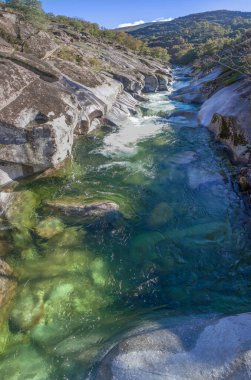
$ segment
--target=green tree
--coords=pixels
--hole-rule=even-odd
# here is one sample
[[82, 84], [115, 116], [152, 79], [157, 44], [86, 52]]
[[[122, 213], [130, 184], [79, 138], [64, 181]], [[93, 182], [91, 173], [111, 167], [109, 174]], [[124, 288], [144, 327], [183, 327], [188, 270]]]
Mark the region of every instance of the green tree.
[[12, 6], [17, 7], [26, 7], [33, 8], [38, 10], [42, 10], [42, 6], [40, 1], [38, 0], [6, 0], [6, 3]]
[[35, 27], [39, 29], [46, 29], [48, 23], [48, 19], [42, 8], [41, 2], [38, 0], [6, 0], [6, 4], [10, 6], [15, 8], [22, 13], [24, 18]]

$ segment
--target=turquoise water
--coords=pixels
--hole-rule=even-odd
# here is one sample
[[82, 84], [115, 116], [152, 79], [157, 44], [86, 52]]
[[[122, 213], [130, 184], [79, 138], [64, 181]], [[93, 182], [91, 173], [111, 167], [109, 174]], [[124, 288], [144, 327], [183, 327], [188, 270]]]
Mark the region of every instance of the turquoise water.
[[[61, 169], [56, 172], [20, 183], [14, 190], [20, 193], [21, 200], [15, 210], [16, 214], [8, 242], [10, 252], [6, 259], [13, 268], [18, 280], [17, 294], [2, 323], [0, 366], [0, 380], [67, 380], [87, 379], [98, 355], [105, 351], [115, 337], [126, 332], [141, 321], [158, 316], [163, 311], [170, 316], [207, 313], [234, 313], [250, 311], [251, 257], [250, 223], [241, 198], [231, 178], [237, 170], [231, 165], [225, 151], [214, 142], [208, 130], [199, 127], [196, 121], [197, 107], [169, 100], [169, 92], [149, 95], [138, 116], [131, 117], [119, 127], [107, 127], [95, 131], [77, 141], [72, 159]], [[120, 213], [117, 218], [88, 221], [65, 218], [44, 206], [48, 200], [86, 201], [111, 200], [120, 205]], [[174, 89], [185, 85], [187, 80], [177, 71]]]

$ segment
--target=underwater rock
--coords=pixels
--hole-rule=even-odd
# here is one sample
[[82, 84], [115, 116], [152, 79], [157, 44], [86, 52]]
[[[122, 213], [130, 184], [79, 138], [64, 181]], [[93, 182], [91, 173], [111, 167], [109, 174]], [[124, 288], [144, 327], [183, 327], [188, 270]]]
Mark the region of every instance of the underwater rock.
[[87, 276], [82, 276], [77, 279], [69, 278], [66, 282], [62, 281], [48, 292], [45, 297], [46, 301], [44, 305], [44, 316], [39, 322], [31, 331], [32, 338], [39, 346], [48, 348], [48, 346], [54, 349], [54, 345], [60, 342], [76, 332], [83, 324], [86, 318], [93, 317], [102, 316], [102, 311], [113, 302], [113, 298], [109, 295], [106, 294], [107, 288], [99, 287], [94, 286]]
[[116, 203], [107, 201], [101, 202], [96, 202], [88, 204], [81, 203], [77, 203], [77, 201], [71, 200], [66, 201], [62, 200], [47, 202], [46, 205], [52, 210], [61, 214], [65, 216], [72, 217], [87, 219], [91, 218], [97, 219], [105, 216], [108, 217], [116, 217], [118, 213], [119, 207]]
[[8, 237], [3, 236], [3, 238], [1, 235], [0, 240], [0, 257], [2, 257], [6, 256], [10, 253], [11, 249], [11, 243], [12, 242], [8, 241]]
[[21, 251], [32, 247], [32, 240], [31, 231], [36, 224], [35, 211], [39, 201], [37, 195], [33, 192], [29, 190], [25, 190], [25, 191], [5, 193], [5, 192], [0, 193], [0, 207], [5, 218], [9, 225], [11, 229], [11, 235], [13, 246], [17, 249]]
[[9, 354], [2, 357], [5, 360], [1, 360], [0, 365], [1, 380], [22, 380], [26, 379], [33, 380], [46, 380], [50, 379], [53, 369], [52, 365], [47, 362], [41, 354], [37, 352], [34, 348], [29, 345], [22, 345], [17, 349]]
[[173, 216], [173, 211], [171, 207], [165, 202], [160, 202], [162, 203], [157, 204], [155, 208], [153, 210], [149, 218], [148, 223], [152, 226], [162, 225], [168, 222]]
[[132, 240], [130, 252], [132, 256], [135, 261], [142, 265], [142, 259], [156, 258], [156, 253], [155, 246], [160, 242], [165, 239], [164, 235], [158, 232], [148, 232], [137, 235], [133, 240]]
[[78, 249], [67, 247], [61, 247], [57, 248], [53, 245], [51, 248], [47, 249], [44, 256], [42, 260], [38, 260], [32, 261], [26, 263], [25, 267], [20, 266], [15, 269], [17, 275], [23, 282], [30, 280], [43, 279], [56, 278], [63, 277], [68, 274], [82, 274], [87, 272], [90, 264], [94, 259], [92, 254], [88, 251], [84, 249]]
[[44, 313], [43, 292], [39, 294], [33, 293], [29, 286], [23, 288], [21, 292], [20, 291], [16, 300], [14, 306], [11, 311], [9, 319], [9, 323], [11, 331], [15, 333], [21, 331], [26, 331], [32, 328], [37, 324], [38, 324]]
[[92, 278], [93, 280], [96, 285], [104, 286], [108, 281], [108, 269], [105, 263], [101, 258], [97, 258], [91, 263], [90, 267], [92, 271]]
[[196, 160], [196, 153], [192, 151], [185, 151], [187, 152], [178, 153], [171, 157], [170, 162], [176, 164], [185, 165], [190, 163]]
[[223, 244], [227, 241], [228, 237], [228, 233], [225, 223], [215, 222], [210, 223], [203, 223], [195, 225], [189, 225], [188, 227], [181, 230], [177, 229], [170, 230], [166, 230], [165, 235], [171, 239], [175, 240], [180, 245], [189, 249], [189, 250], [194, 249], [198, 249], [198, 247], [202, 247], [206, 241], [208, 245], [217, 247], [220, 243]]
[[36, 228], [36, 233], [41, 237], [47, 239], [49, 239], [55, 236], [60, 233], [64, 230], [64, 225], [60, 219], [52, 217], [50, 217], [40, 222]]
[[0, 311], [3, 306], [9, 302], [13, 295], [16, 286], [16, 282], [14, 278], [12, 269], [10, 267], [7, 263], [0, 259]]
[[82, 228], [70, 227], [65, 228], [63, 231], [52, 238], [50, 240], [50, 247], [60, 248], [61, 247], [68, 248], [66, 247], [73, 249], [73, 247], [76, 248], [80, 248], [83, 244], [84, 239], [86, 234], [86, 231]]
[[196, 189], [200, 187], [201, 185], [205, 185], [209, 183], [217, 182], [221, 182], [222, 178], [220, 174], [215, 172], [199, 168], [192, 168], [188, 170], [188, 172], [189, 184], [192, 189]]
[[166, 318], [147, 327], [131, 333], [130, 337], [117, 344], [102, 360], [93, 379], [98, 380], [142, 380], [142, 373], [144, 380], [164, 379], [169, 380], [211, 380], [230, 379], [241, 380], [248, 379], [251, 369], [251, 314], [247, 313], [223, 318], [213, 316], [201, 317]]
[[4, 197], [1, 205], [3, 209], [4, 214], [6, 218], [12, 227], [19, 229], [30, 229], [34, 226], [35, 222], [35, 216], [34, 211], [37, 205], [38, 201], [37, 196], [34, 192], [27, 190], [24, 191], [8, 193], [3, 193]]
[[[16, 286], [16, 282], [13, 275], [13, 272], [9, 265], [0, 259], [0, 354], [3, 353], [8, 342], [10, 333], [7, 319], [9, 311], [14, 294]], [[2, 380], [2, 375], [1, 378]]]

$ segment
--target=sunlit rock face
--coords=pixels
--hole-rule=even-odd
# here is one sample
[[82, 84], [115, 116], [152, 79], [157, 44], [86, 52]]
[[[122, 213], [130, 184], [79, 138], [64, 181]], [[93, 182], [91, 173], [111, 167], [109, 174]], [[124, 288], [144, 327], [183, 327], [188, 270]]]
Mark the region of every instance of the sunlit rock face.
[[203, 104], [199, 113], [199, 119], [202, 125], [210, 128], [214, 133], [217, 139], [224, 143], [230, 150], [233, 156], [234, 160], [244, 162], [250, 162], [250, 154], [251, 132], [250, 126], [251, 112], [251, 95], [250, 97], [251, 88], [250, 81], [243, 80], [226, 87], [218, 91]]
[[205, 73], [202, 71], [190, 82], [188, 86], [184, 86], [183, 88], [179, 89], [172, 95], [174, 99], [188, 103], [196, 103], [201, 104], [207, 100], [214, 92], [218, 85], [217, 80], [221, 76], [223, 71], [221, 67], [216, 67], [209, 73]]
[[152, 325], [144, 331], [144, 327], [140, 332], [132, 333], [131, 337], [122, 341], [111, 350], [102, 361], [94, 378], [98, 380], [142, 380], [142, 375], [145, 380], [163, 379], [172, 380], [200, 380], [234, 379], [239, 380], [248, 379], [251, 368], [251, 336], [250, 332], [251, 326], [251, 314], [242, 314], [223, 318], [209, 317], [196, 317], [178, 318], [174, 321], [162, 320]]
[[[0, 40], [0, 80], [1, 84], [0, 95], [0, 186], [16, 179], [31, 175], [57, 165], [71, 155], [74, 134], [82, 135], [99, 126], [109, 123], [117, 124], [135, 112], [138, 102], [134, 99], [142, 92], [153, 92], [167, 90], [172, 78], [170, 70], [154, 60], [143, 59], [129, 51], [110, 46], [89, 36], [90, 42], [82, 34], [77, 32], [70, 38], [61, 26], [56, 25], [48, 32], [34, 30], [33, 26], [26, 23], [16, 13], [4, 11], [0, 21], [0, 32], [7, 37]], [[18, 43], [22, 43], [21, 52], [16, 51]]]

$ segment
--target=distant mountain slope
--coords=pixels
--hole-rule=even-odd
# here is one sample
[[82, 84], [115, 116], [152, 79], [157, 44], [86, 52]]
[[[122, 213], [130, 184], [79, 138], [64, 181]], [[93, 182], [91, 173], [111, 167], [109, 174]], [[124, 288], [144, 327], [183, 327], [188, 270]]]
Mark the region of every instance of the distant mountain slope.
[[187, 63], [207, 53], [212, 54], [219, 49], [221, 49], [227, 45], [236, 44], [240, 38], [243, 40], [243, 36], [247, 35], [246, 38], [250, 38], [248, 31], [251, 27], [251, 12], [247, 12], [221, 10], [217, 11], [194, 14], [178, 18], [168, 22], [162, 22], [138, 25], [137, 27], [123, 28], [131, 35], [141, 39], [149, 45], [153, 47], [158, 46], [164, 47], [168, 49], [174, 62]]

